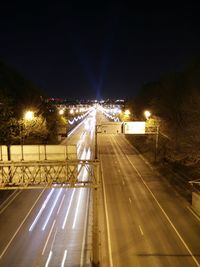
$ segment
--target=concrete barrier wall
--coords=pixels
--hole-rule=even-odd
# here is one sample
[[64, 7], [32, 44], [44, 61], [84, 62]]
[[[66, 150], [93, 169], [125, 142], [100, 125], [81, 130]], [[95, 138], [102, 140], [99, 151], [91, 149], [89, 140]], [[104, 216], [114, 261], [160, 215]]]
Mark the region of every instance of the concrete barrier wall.
[[0, 161], [4, 161], [8, 159], [7, 150], [7, 146], [0, 146]]
[[[69, 159], [74, 160], [72, 159], [77, 159], [77, 152], [76, 145], [68, 145], [70, 146], [62, 145], [26, 145], [22, 146], [18, 145], [12, 145], [10, 148], [11, 156], [11, 160], [14, 161], [19, 161], [23, 160], [28, 161], [36, 160], [34, 161], [43, 160], [64, 160]], [[5, 152], [5, 148], [7, 152], [7, 147], [4, 148], [3, 156], [3, 160], [7, 160], [7, 153]]]
[[193, 208], [200, 217], [200, 193], [194, 192], [192, 192], [192, 206]]

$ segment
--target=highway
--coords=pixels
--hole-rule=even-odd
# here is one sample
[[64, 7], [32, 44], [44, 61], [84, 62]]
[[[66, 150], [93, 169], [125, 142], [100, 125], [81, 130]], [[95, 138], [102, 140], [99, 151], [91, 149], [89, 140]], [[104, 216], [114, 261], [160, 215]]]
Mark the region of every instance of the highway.
[[[90, 189], [81, 188], [79, 189], [55, 189], [34, 190], [15, 190], [6, 201], [2, 202], [0, 208], [0, 267], [24, 267], [79, 266], [89, 266], [89, 260], [91, 256], [91, 235], [87, 233], [91, 231], [90, 215], [91, 211], [90, 206]], [[93, 155], [93, 146], [95, 118], [95, 110], [87, 117], [81, 125], [71, 132], [69, 137], [62, 144], [77, 144], [78, 159], [90, 159]], [[87, 173], [82, 173], [85, 179], [87, 179]]]
[[[121, 134], [116, 135], [110, 134], [98, 134], [98, 153], [101, 163], [102, 180], [99, 197], [100, 260], [103, 267], [152, 267], [167, 267], [171, 266], [175, 267], [184, 266], [191, 267], [200, 266], [200, 219], [192, 213], [188, 202], [181, 197], [164, 178], [159, 175], [147, 161], [143, 159]], [[90, 189], [62, 189], [24, 190], [15, 190], [0, 206], [0, 267], [59, 267], [69, 266], [73, 267], [84, 266], [89, 267], [92, 248], [92, 238], [91, 234], [92, 220]], [[63, 141], [63, 144], [76, 144], [79, 159], [93, 159], [94, 150], [95, 112], [92, 112], [81, 125], [71, 132], [69, 137]], [[97, 111], [97, 124], [108, 122], [106, 118]], [[88, 174], [83, 173], [85, 180]]]
[[[101, 162], [104, 199], [105, 221], [108, 229], [102, 228], [102, 234], [105, 244], [102, 248], [102, 258], [103, 266], [118, 267], [148, 266], [157, 267], [171, 266], [175, 267], [184, 266], [191, 267], [200, 266], [200, 219], [193, 214], [188, 203], [176, 193], [169, 183], [154, 170], [138, 153], [128, 142], [123, 135], [102, 134], [98, 134], [99, 153]], [[98, 119], [99, 123], [104, 123], [104, 118], [99, 114]]]

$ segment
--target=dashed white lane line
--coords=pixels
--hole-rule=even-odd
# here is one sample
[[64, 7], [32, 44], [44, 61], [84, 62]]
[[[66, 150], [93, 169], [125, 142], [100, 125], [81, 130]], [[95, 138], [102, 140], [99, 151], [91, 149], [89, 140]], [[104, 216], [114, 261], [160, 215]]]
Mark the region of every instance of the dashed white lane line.
[[139, 224], [139, 228], [142, 235], [144, 235], [143, 231], [140, 225]]
[[108, 249], [109, 259], [110, 267], [111, 267], [115, 266], [113, 265], [112, 252], [111, 243], [110, 228], [108, 216], [107, 200], [106, 196], [105, 187], [104, 179], [103, 170], [101, 167], [102, 179], [103, 195], [105, 209], [106, 223], [107, 230], [108, 240]]
[[43, 256], [45, 251], [49, 240], [54, 227], [56, 220], [54, 220], [54, 221], [51, 228], [49, 233], [47, 239], [43, 248], [42, 254]]
[[131, 197], [129, 197], [129, 201], [131, 205], [132, 202]]
[[198, 261], [195, 256], [194, 256], [192, 252], [179, 232], [169, 217], [159, 202], [156, 197], [147, 184], [140, 173], [129, 158], [127, 155], [127, 158], [133, 168], [136, 172], [140, 178], [144, 185], [147, 189], [155, 201], [165, 217], [175, 232], [176, 234], [179, 238], [186, 249], [189, 253], [191, 257], [197, 266], [199, 267], [200, 265]]
[[57, 214], [58, 215], [60, 211], [62, 205], [65, 197], [67, 195], [64, 194], [62, 198], [61, 202], [58, 209]]
[[45, 189], [43, 189], [41, 193], [40, 193], [38, 197], [29, 211], [22, 222], [19, 226], [14, 234], [6, 246], [2, 252], [0, 256], [0, 260], [1, 259], [7, 250], [14, 239], [20, 230], [22, 226], [32, 211], [36, 205], [43, 193]]

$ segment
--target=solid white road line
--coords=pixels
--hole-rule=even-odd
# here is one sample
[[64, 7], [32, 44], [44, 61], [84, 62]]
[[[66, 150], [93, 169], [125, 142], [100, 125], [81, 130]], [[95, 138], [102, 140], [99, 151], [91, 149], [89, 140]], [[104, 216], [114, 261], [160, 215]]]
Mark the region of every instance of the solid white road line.
[[15, 233], [6, 246], [2, 252], [0, 256], [0, 260], [1, 259], [9, 247], [13, 240], [20, 230], [22, 226], [32, 211], [36, 205], [43, 193], [45, 189], [43, 189], [41, 193], [40, 193], [38, 197], [29, 211], [25, 217], [22, 222], [17, 229]]
[[112, 255], [111, 242], [110, 229], [108, 215], [107, 200], [106, 196], [105, 187], [103, 171], [102, 167], [101, 166], [102, 179], [103, 195], [105, 210], [106, 219], [106, 223], [108, 238], [108, 247], [109, 259], [110, 267], [113, 267], [114, 266], [113, 263]]
[[[6, 209], [14, 200], [22, 191], [18, 191], [18, 193], [16, 189], [4, 202], [0, 205], [0, 210], [1, 208], [0, 213], [1, 215]], [[7, 204], [5, 203], [8, 202]]]
[[133, 164], [129, 158], [130, 157], [126, 156], [131, 165], [136, 172], [147, 189], [157, 204], [160, 209], [171, 226], [175, 232], [176, 234], [179, 238], [186, 249], [189, 253], [195, 263], [198, 267], [200, 266], [199, 262], [197, 260], [188, 246], [177, 229], [161, 205], [147, 184], [144, 180], [142, 176], [135, 166]]

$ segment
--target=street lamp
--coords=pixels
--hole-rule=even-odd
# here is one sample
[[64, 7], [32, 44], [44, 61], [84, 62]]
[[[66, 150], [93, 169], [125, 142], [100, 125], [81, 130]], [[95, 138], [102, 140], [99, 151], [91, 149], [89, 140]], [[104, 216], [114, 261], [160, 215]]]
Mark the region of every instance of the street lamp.
[[22, 122], [20, 126], [20, 132], [21, 146], [22, 160], [24, 160], [24, 153], [23, 149], [24, 139], [24, 125], [26, 121], [30, 121], [29, 122], [33, 120], [34, 118], [34, 112], [29, 110], [25, 112], [24, 115]]
[[60, 110], [59, 111], [59, 115], [63, 115], [64, 114], [64, 110], [62, 109]]
[[130, 110], [128, 108], [127, 110], [125, 110], [124, 114], [126, 115], [124, 116], [129, 116], [130, 114]]
[[34, 116], [34, 112], [32, 111], [26, 111], [24, 114], [24, 120], [30, 121], [33, 120]]
[[145, 111], [144, 112], [145, 118], [148, 120], [151, 115], [151, 112], [147, 110]]

